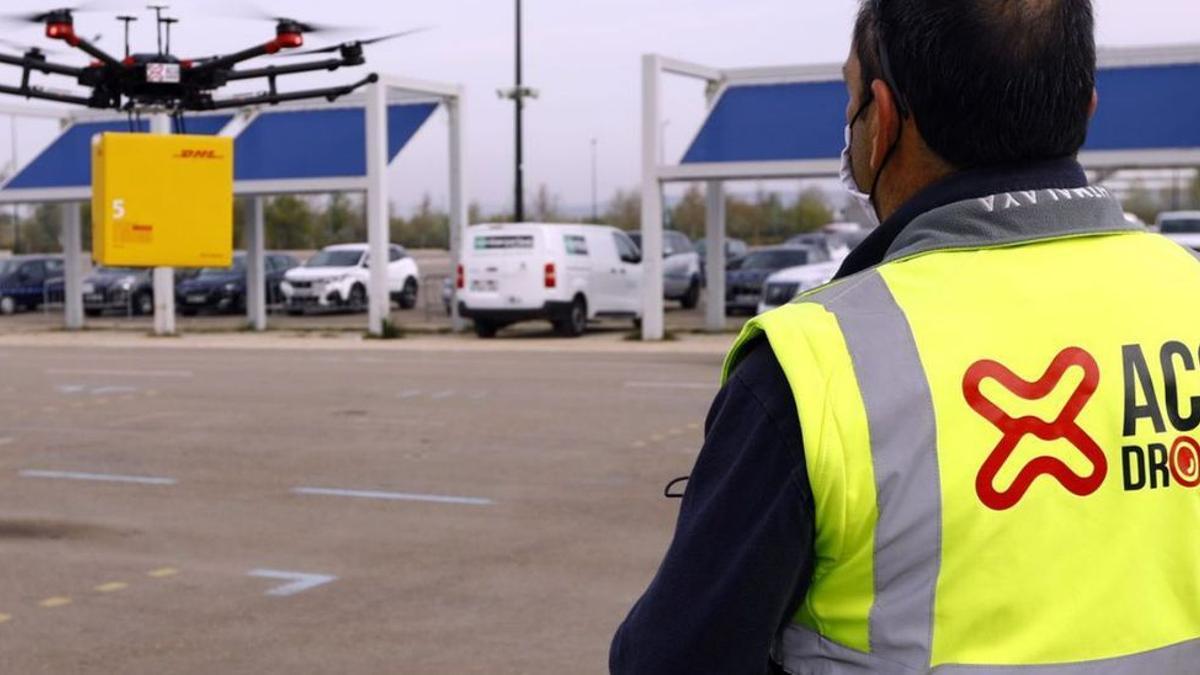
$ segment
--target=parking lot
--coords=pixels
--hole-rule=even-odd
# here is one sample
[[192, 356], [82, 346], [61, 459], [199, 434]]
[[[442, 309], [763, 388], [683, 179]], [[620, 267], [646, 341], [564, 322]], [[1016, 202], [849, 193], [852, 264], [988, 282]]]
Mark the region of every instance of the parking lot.
[[364, 345], [356, 336], [310, 340], [245, 334], [172, 340], [110, 334], [29, 336], [0, 334], [0, 553], [0, 634], [6, 673], [240, 673], [560, 673], [603, 671], [609, 637], [654, 570], [669, 538], [678, 504], [660, 496], [667, 480], [687, 473], [700, 446], [702, 419], [716, 387], [725, 336], [645, 347], [606, 334], [577, 340], [479, 340], [445, 336]]

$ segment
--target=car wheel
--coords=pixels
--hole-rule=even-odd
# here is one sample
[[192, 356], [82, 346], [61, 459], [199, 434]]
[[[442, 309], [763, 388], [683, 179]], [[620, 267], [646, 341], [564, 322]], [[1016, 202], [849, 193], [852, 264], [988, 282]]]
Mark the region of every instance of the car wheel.
[[180, 309], [181, 315], [188, 317], [193, 317], [197, 315], [197, 310], [193, 308], [189, 308], [185, 307]]
[[7, 315], [15, 314], [17, 307], [15, 300], [12, 297], [4, 296], [0, 298], [0, 314]]
[[153, 315], [155, 310], [153, 298], [151, 294], [147, 293], [142, 293], [137, 296], [134, 301], [134, 313], [140, 315]]
[[300, 316], [304, 314], [304, 309], [299, 307], [290, 307], [286, 309], [286, 314], [289, 316]]
[[86, 316], [94, 318], [102, 316], [102, 310], [93, 308], [91, 309], [85, 309], [84, 311]]
[[351, 288], [348, 303], [349, 307], [354, 311], [362, 311], [366, 308], [367, 298], [366, 289], [360, 284], [356, 284]]
[[560, 335], [564, 337], [579, 337], [585, 333], [587, 325], [587, 309], [585, 300], [581, 297], [577, 297], [572, 303], [569, 313], [566, 317], [554, 323], [555, 330]]
[[699, 303], [701, 291], [701, 285], [699, 279], [693, 278], [686, 293], [681, 299], [682, 308], [690, 310], [696, 308]]
[[476, 335], [480, 338], [489, 339], [495, 337], [499, 329], [498, 325], [490, 321], [480, 319], [476, 319], [474, 322], [474, 328]]
[[419, 288], [416, 279], [409, 277], [405, 283], [399, 299], [399, 305], [402, 310], [409, 310], [415, 308], [417, 304]]

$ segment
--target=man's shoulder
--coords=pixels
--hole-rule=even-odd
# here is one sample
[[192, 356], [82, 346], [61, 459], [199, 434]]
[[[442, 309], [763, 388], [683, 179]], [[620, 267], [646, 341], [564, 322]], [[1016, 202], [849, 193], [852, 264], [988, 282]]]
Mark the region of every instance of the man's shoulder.
[[741, 355], [729, 379], [730, 395], [752, 396], [768, 415], [776, 421], [795, 419], [798, 427], [798, 416], [794, 394], [780, 363], [765, 335], [760, 335], [753, 338], [741, 347]]

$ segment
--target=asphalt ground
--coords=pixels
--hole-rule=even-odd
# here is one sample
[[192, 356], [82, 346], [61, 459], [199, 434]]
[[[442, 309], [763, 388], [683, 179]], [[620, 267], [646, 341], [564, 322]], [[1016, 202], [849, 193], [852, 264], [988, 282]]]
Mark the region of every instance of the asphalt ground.
[[717, 386], [721, 345], [661, 344], [650, 349], [607, 335], [576, 341], [482, 341], [448, 337], [397, 341], [398, 349], [347, 340], [312, 340], [322, 348], [297, 348], [301, 340], [245, 335], [181, 340], [59, 334], [0, 343], [0, 671], [7, 673], [604, 673], [610, 636], [656, 568], [669, 539], [679, 504], [661, 497], [665, 482], [689, 471], [701, 442], [703, 417]]

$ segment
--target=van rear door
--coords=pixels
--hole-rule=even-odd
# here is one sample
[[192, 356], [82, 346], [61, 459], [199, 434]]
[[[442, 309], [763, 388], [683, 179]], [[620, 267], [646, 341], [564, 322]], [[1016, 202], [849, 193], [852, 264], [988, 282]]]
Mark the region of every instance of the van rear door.
[[465, 268], [467, 289], [472, 296], [493, 307], [540, 307], [544, 302], [544, 243], [541, 231], [534, 228], [491, 228], [472, 231], [468, 242]]

